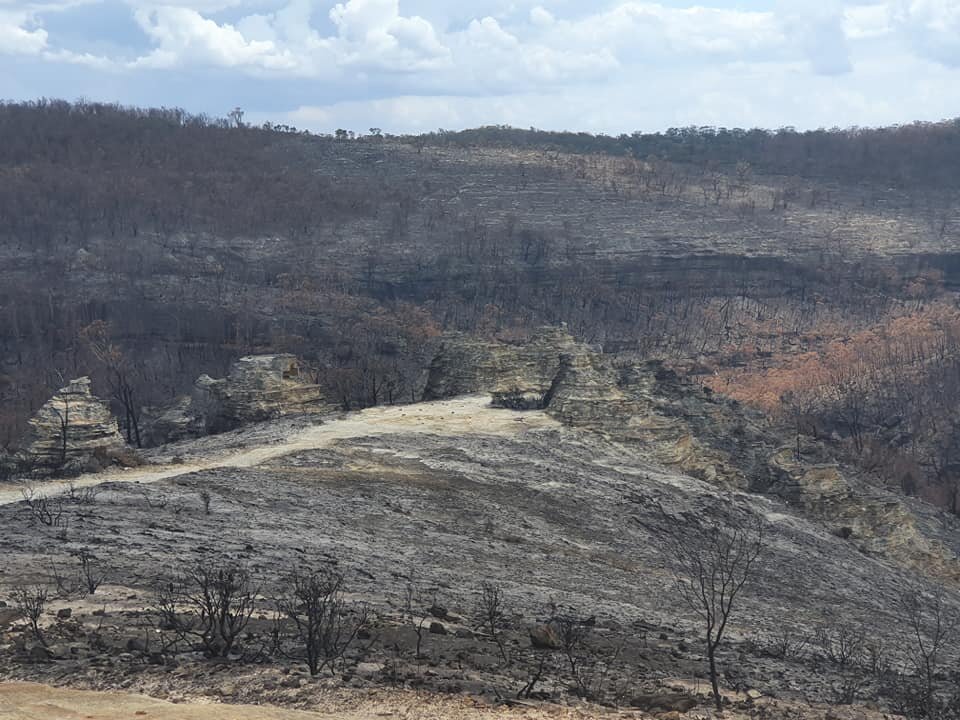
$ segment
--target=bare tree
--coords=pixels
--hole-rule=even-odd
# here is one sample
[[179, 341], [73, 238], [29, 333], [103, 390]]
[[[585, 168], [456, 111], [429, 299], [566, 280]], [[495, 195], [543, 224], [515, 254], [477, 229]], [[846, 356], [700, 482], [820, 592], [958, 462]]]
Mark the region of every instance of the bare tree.
[[63, 408], [59, 408], [51, 403], [51, 408], [57, 418], [60, 438], [59, 459], [58, 465], [62, 467], [66, 464], [68, 447], [68, 443], [70, 420], [70, 405], [69, 401], [65, 396], [60, 399]]
[[414, 611], [415, 603], [421, 600], [419, 591], [415, 583], [413, 570], [409, 574], [410, 580], [406, 586], [404, 594], [404, 600], [403, 613], [404, 619], [412, 628], [416, 636], [415, 657], [419, 670], [421, 666], [424, 630], [430, 620], [425, 616], [419, 616]]
[[296, 636], [303, 651], [311, 676], [316, 676], [326, 667], [332, 674], [367, 622], [367, 610], [361, 607], [357, 616], [348, 621], [348, 610], [342, 597], [343, 575], [324, 568], [318, 571], [295, 571], [289, 576], [286, 593], [277, 602], [279, 611], [294, 624]]
[[592, 700], [601, 700], [605, 692], [609, 673], [620, 654], [622, 647], [618, 646], [607, 656], [591, 643], [591, 637], [596, 621], [595, 615], [585, 618], [573, 608], [562, 608], [551, 602], [551, 608], [549, 626], [556, 630], [560, 651], [573, 679], [573, 688], [579, 696]]
[[247, 568], [233, 564], [216, 566], [208, 561], [201, 561], [171, 582], [160, 586], [156, 593], [156, 609], [160, 617], [162, 627], [173, 631], [183, 641], [199, 641], [206, 652], [213, 656], [227, 657], [233, 649], [237, 639], [246, 627], [253, 613], [257, 589]]
[[48, 592], [46, 587], [38, 585], [33, 587], [20, 586], [15, 588], [12, 595], [13, 602], [16, 609], [28, 622], [35, 638], [44, 645], [47, 645], [38, 621], [42, 618], [48, 598]]
[[81, 329], [80, 334], [93, 355], [106, 369], [108, 382], [113, 398], [123, 410], [125, 420], [124, 425], [127, 443], [142, 447], [140, 428], [140, 408], [135, 396], [135, 390], [130, 378], [132, 372], [131, 363], [121, 349], [110, 340], [110, 326], [100, 319]]
[[88, 548], [81, 548], [76, 555], [80, 566], [79, 571], [79, 576], [82, 586], [88, 594], [93, 595], [103, 582], [106, 576], [96, 567], [96, 558]]
[[955, 609], [947, 604], [945, 589], [940, 584], [927, 594], [918, 588], [911, 588], [902, 594], [900, 600], [901, 611], [909, 637], [908, 652], [922, 683], [922, 705], [927, 718], [934, 714], [936, 700], [934, 683], [944, 648], [956, 638], [960, 616]]
[[675, 563], [673, 570], [677, 592], [686, 604], [698, 614], [704, 623], [705, 640], [713, 697], [718, 710], [723, 710], [719, 688], [716, 654], [722, 641], [737, 598], [755, 572], [762, 547], [764, 530], [762, 517], [738, 517], [735, 511], [700, 522], [698, 527], [693, 527], [666, 513], [661, 506], [660, 511], [664, 522], [660, 532], [665, 531], [670, 543]]
[[503, 634], [503, 627], [506, 619], [504, 599], [502, 589], [499, 585], [489, 582], [485, 582], [480, 586], [476, 614], [478, 626], [486, 632], [497, 645], [502, 659], [505, 664], [509, 664], [510, 660], [505, 645]]
[[60, 527], [64, 521], [63, 514], [63, 502], [61, 498], [50, 499], [44, 493], [36, 494], [32, 487], [21, 489], [21, 494], [31, 514], [31, 523], [38, 521], [45, 525], [51, 527]]
[[821, 626], [816, 629], [813, 639], [815, 643], [823, 652], [827, 659], [842, 668], [856, 664], [863, 659], [866, 634], [863, 628], [842, 624], [838, 624], [834, 626]]

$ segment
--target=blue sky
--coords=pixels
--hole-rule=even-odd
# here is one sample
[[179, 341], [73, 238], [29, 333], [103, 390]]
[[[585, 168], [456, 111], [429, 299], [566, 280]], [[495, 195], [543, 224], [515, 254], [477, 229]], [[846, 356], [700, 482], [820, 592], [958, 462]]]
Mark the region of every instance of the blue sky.
[[398, 133], [493, 124], [617, 133], [689, 125], [796, 127], [869, 126], [960, 116], [960, 0], [702, 0], [696, 4], [679, 0], [339, 0], [0, 0], [0, 98], [17, 100], [40, 97], [85, 98], [133, 104], [175, 106], [219, 116], [240, 105], [250, 122], [282, 122], [325, 133], [339, 127], [362, 131], [374, 126]]

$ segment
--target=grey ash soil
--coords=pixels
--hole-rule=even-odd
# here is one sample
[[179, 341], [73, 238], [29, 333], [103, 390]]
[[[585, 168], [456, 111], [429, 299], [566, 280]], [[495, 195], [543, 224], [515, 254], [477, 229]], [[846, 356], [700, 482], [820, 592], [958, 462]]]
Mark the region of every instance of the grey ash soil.
[[[896, 658], [903, 640], [892, 608], [908, 577], [904, 570], [768, 497], [743, 493], [721, 496], [714, 486], [653, 464], [645, 448], [548, 422], [542, 412], [508, 414], [474, 403], [469, 433], [453, 420], [447, 433], [440, 414], [427, 426], [403, 430], [402, 420], [364, 430], [355, 416], [316, 427], [311, 420], [265, 424], [246, 434], [272, 450], [254, 465], [189, 470], [210, 438], [176, 447], [185, 473], [148, 483], [106, 482], [92, 505], [64, 504], [70, 521], [65, 532], [33, 523], [25, 503], [0, 505], [0, 599], [7, 599], [14, 584], [49, 581], [51, 564], [71, 569], [77, 549], [91, 548], [108, 579], [93, 597], [57, 599], [47, 616], [53, 659], [31, 657], [32, 642], [20, 625], [0, 626], [0, 679], [27, 679], [97, 688], [129, 688], [163, 697], [188, 698], [210, 693], [235, 702], [270, 702], [305, 707], [331, 684], [365, 687], [394, 684], [497, 698], [516, 696], [537, 659], [527, 632], [545, 620], [551, 600], [596, 618], [591, 643], [605, 655], [622, 645], [611, 675], [611, 700], [621, 702], [679, 678], [707, 684], [698, 623], [673, 590], [672, 564], [657, 504], [695, 531], [697, 518], [732, 504], [765, 517], [768, 524], [762, 570], [740, 604], [720, 659], [725, 688], [796, 700], [832, 701], [843, 674], [815, 651], [794, 660], [776, 660], [763, 650], [785, 626], [807, 635], [821, 624], [867, 628], [867, 637], [884, 639]], [[300, 664], [261, 655], [269, 629], [268, 612], [258, 613], [242, 648], [255, 663], [213, 663], [193, 653], [160, 655], [151, 643], [150, 590], [190, 563], [210, 557], [247, 563], [258, 579], [264, 599], [274, 596], [283, 573], [302, 564], [333, 564], [344, 574], [350, 599], [368, 603], [376, 614], [369, 651], [351, 658], [359, 665], [336, 679], [308, 683]], [[474, 613], [481, 582], [501, 584], [508, 607], [510, 666], [499, 662], [496, 645], [475, 629]], [[415, 609], [423, 616], [435, 602], [452, 616], [439, 620], [447, 634], [425, 634], [422, 659], [413, 658], [415, 634], [400, 612], [404, 590], [412, 582], [419, 591]], [[352, 421], [356, 430], [306, 450], [270, 433], [308, 433]], [[569, 676], [557, 658], [556, 671], [540, 686], [552, 699], [564, 698]], [[859, 698], [880, 699], [882, 687], [867, 682]], [[201, 489], [211, 493], [211, 514], [204, 514]], [[70, 619], [53, 619], [56, 609], [72, 608]]]

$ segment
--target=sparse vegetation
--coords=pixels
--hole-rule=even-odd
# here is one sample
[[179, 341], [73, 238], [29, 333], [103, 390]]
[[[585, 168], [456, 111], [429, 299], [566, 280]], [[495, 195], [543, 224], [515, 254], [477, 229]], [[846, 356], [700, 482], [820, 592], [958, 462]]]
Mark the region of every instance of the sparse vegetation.
[[[284, 126], [248, 127], [239, 108], [223, 123], [173, 110], [138, 111], [98, 103], [0, 104], [0, 490], [23, 501], [0, 508], [0, 623], [0, 677], [83, 678], [105, 687], [199, 689], [226, 702], [285, 702], [304, 707], [333, 687], [390, 684], [423, 693], [477, 694], [497, 702], [603, 703], [674, 718], [704, 701], [757, 718], [802, 715], [801, 705], [866, 703], [919, 720], [954, 720], [958, 713], [956, 550], [960, 509], [960, 266], [955, 260], [958, 123], [862, 131], [772, 132], [703, 128], [610, 137], [492, 128], [398, 139], [380, 131], [314, 136]], [[103, 450], [86, 459], [69, 446], [86, 428], [84, 406], [53, 403], [51, 462], [60, 477], [141, 461], [165, 466], [116, 475], [107, 492], [83, 480], [32, 485], [45, 473], [18, 453], [26, 420], [66, 375], [90, 374], [130, 446], [150, 445], [151, 406], [162, 407], [246, 353], [295, 352], [331, 407], [347, 410], [420, 401], [431, 375], [461, 341], [486, 349], [496, 338], [496, 351], [467, 352], [450, 373], [470, 392], [498, 387], [496, 409], [480, 397], [310, 421], [292, 416], [239, 430], [224, 448], [213, 437], [159, 450]], [[545, 323], [597, 351], [525, 345]], [[195, 432], [174, 422], [152, 439]], [[531, 367], [547, 379], [524, 388]]]
[[41, 585], [19, 586], [15, 587], [12, 594], [14, 606], [20, 614], [29, 624], [32, 633], [36, 640], [45, 645], [46, 640], [39, 622], [43, 616], [49, 597], [49, 593], [46, 587]]
[[358, 635], [366, 626], [368, 617], [366, 607], [349, 608], [343, 599], [343, 576], [333, 571], [325, 568], [320, 570], [296, 571], [285, 580], [286, 591], [279, 599], [277, 605], [280, 612], [293, 626], [298, 648], [302, 654], [312, 676], [317, 676], [325, 669], [333, 674], [357, 639]]
[[938, 586], [928, 593], [915, 588], [906, 589], [900, 599], [904, 628], [907, 634], [906, 647], [914, 671], [920, 682], [920, 708], [923, 717], [935, 718], [944, 716], [944, 702], [937, 694], [937, 677], [947, 648], [955, 642], [960, 624], [960, 615], [955, 608], [947, 604], [946, 593], [942, 586]]
[[234, 564], [205, 560], [198, 563], [170, 581], [160, 582], [155, 592], [155, 608], [161, 630], [171, 632], [180, 640], [189, 643], [199, 643], [205, 652], [214, 657], [227, 658], [234, 649], [236, 642], [247, 626], [255, 609], [257, 588], [247, 568]]
[[483, 630], [496, 645], [502, 661], [506, 664], [510, 664], [510, 658], [503, 637], [503, 632], [506, 621], [506, 606], [502, 587], [492, 582], [485, 582], [478, 588], [476, 613], [477, 627]]
[[703, 622], [705, 646], [713, 697], [717, 710], [723, 710], [716, 657], [738, 598], [757, 570], [757, 562], [763, 548], [764, 528], [762, 519], [755, 517], [738, 517], [735, 511], [721, 520], [715, 517], [703, 519], [695, 529], [683, 525], [660, 508], [662, 524], [660, 529], [670, 538], [674, 563], [675, 588], [682, 601], [698, 614]]

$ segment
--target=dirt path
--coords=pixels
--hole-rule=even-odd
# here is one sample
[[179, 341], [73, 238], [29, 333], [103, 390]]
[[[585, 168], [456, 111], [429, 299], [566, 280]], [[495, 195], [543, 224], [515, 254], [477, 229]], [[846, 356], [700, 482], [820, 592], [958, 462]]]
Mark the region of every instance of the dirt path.
[[[363, 693], [343, 690], [333, 691], [314, 710], [307, 712], [264, 706], [188, 703], [172, 703], [140, 695], [117, 692], [98, 692], [64, 689], [33, 683], [0, 683], [0, 720], [113, 720], [143, 718], [147, 720], [373, 720], [381, 718], [401, 720], [523, 720], [575, 718], [582, 720], [592, 717], [618, 717], [619, 713], [604, 712], [596, 714], [553, 706], [533, 708], [491, 708], [480, 705], [468, 698], [436, 696], [405, 691], [378, 691]], [[625, 717], [636, 717], [632, 712]]]
[[[558, 427], [559, 423], [542, 412], [518, 412], [490, 407], [488, 396], [470, 396], [455, 399], [410, 405], [369, 408], [323, 424], [298, 431], [281, 444], [268, 444], [218, 456], [207, 460], [168, 466], [151, 466], [83, 475], [70, 481], [49, 481], [38, 486], [48, 496], [64, 493], [71, 486], [81, 488], [112, 482], [150, 483], [207, 469], [237, 467], [253, 467], [278, 457], [298, 452], [323, 448], [339, 440], [380, 435], [413, 433], [452, 436], [471, 434], [506, 436], [520, 435], [533, 429]], [[22, 499], [23, 484], [0, 484], [0, 505], [15, 503]]]

